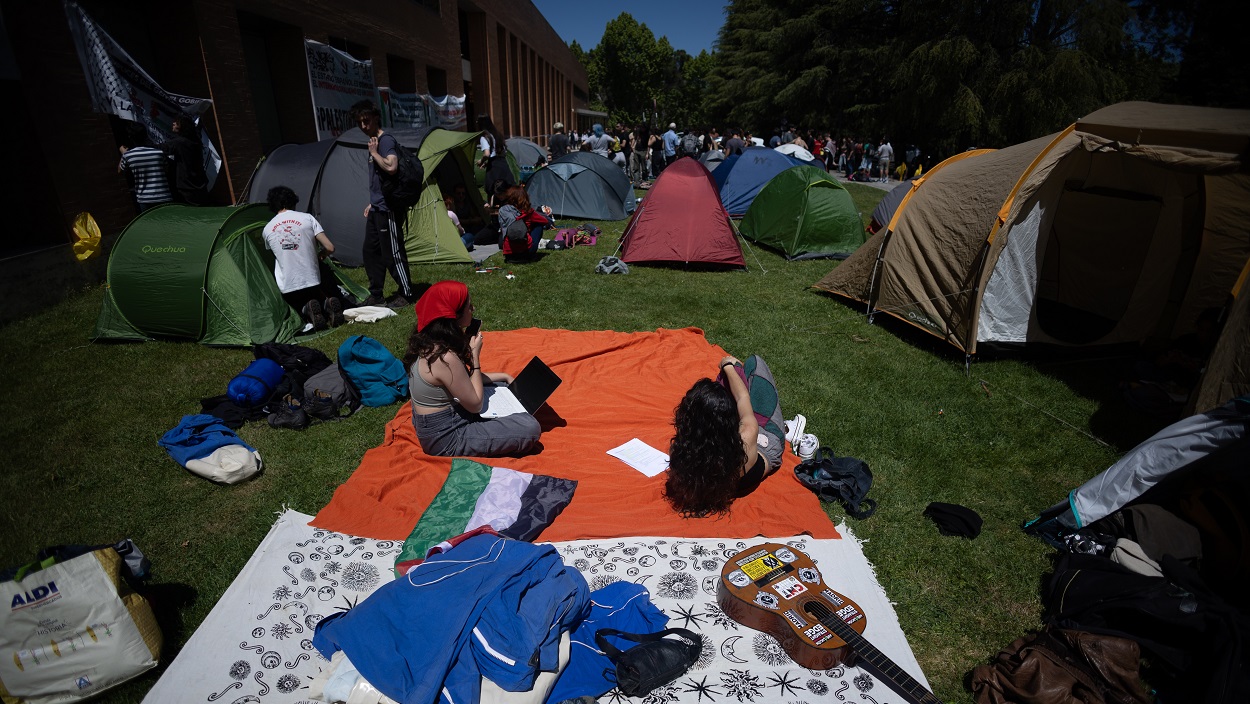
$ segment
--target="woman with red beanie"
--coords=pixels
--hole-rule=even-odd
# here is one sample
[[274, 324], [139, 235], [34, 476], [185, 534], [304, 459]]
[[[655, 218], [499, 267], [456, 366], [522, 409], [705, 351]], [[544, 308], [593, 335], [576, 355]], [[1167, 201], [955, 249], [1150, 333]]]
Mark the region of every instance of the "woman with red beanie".
[[408, 367], [413, 424], [422, 447], [429, 455], [477, 457], [516, 456], [532, 453], [536, 448], [541, 431], [540, 423], [529, 413], [521, 413], [494, 418], [483, 418], [479, 415], [484, 405], [484, 383], [512, 383], [512, 375], [501, 372], [482, 372], [480, 361], [483, 338], [480, 328], [471, 335], [466, 330], [474, 321], [474, 308], [466, 284], [455, 281], [440, 281], [425, 292], [415, 305], [417, 322], [410, 337], [404, 363]]

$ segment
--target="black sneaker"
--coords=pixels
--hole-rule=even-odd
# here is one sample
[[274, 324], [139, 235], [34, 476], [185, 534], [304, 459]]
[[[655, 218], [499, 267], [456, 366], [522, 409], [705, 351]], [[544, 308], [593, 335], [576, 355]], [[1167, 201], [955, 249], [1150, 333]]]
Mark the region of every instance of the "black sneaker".
[[305, 413], [318, 420], [334, 420], [336, 415], [334, 405], [334, 399], [329, 398], [331, 396], [320, 389], [316, 389], [309, 398], [304, 399], [304, 405]]
[[361, 304], [363, 306], [385, 306], [386, 304], [385, 299], [379, 295], [370, 294]]
[[322, 330], [326, 328], [326, 319], [320, 302], [316, 300], [310, 300], [301, 311], [306, 322], [311, 323], [313, 330]]
[[327, 298], [324, 307], [327, 323], [331, 327], [338, 327], [344, 323], [343, 307], [341, 301], [335, 297]]
[[392, 309], [401, 309], [412, 305], [408, 298], [398, 292], [389, 299], [387, 299], [384, 305]]
[[338, 420], [338, 411], [332, 397], [328, 394], [320, 389], [316, 389], [311, 397], [305, 399], [304, 406], [309, 417], [324, 421]]
[[271, 427], [301, 430], [307, 427], [311, 422], [307, 413], [302, 407], [300, 401], [287, 394], [276, 412], [269, 414], [268, 421]]

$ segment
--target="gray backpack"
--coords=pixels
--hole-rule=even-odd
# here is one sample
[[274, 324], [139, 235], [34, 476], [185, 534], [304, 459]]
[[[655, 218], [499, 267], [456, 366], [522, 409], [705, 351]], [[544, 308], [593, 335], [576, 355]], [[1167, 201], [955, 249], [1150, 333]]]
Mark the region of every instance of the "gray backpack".
[[595, 269], [596, 273], [607, 274], [629, 274], [629, 268], [627, 264], [619, 258], [611, 256], [604, 256], [598, 263]]
[[682, 137], [680, 144], [680, 149], [678, 155], [684, 155], [694, 157], [698, 156], [702, 145], [699, 136], [693, 133], [688, 133]]
[[324, 420], [349, 416], [357, 410], [362, 404], [360, 393], [341, 371], [338, 363], [334, 363], [307, 379], [303, 387], [304, 397], [309, 414]]

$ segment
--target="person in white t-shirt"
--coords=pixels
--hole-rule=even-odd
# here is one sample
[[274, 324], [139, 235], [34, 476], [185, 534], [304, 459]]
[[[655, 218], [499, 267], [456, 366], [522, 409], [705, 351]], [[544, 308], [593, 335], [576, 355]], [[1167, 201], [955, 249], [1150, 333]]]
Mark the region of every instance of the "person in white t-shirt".
[[[323, 275], [320, 259], [333, 253], [335, 248], [315, 217], [308, 213], [294, 210], [300, 199], [288, 186], [274, 186], [267, 194], [269, 209], [276, 214], [264, 227], [263, 234], [266, 247], [273, 252], [275, 258], [274, 277], [284, 299], [299, 312], [314, 331], [340, 325], [343, 321], [343, 308], [337, 292]], [[316, 244], [322, 245], [320, 255]]]
[[893, 152], [892, 145], [883, 137], [877, 151], [877, 156], [880, 175], [880, 181], [887, 182], [890, 180], [890, 166], [893, 159]]

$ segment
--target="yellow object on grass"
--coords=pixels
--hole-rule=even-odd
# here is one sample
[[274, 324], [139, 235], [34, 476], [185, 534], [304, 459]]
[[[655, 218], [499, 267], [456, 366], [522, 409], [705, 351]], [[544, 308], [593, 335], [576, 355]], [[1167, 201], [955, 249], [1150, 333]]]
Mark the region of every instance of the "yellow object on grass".
[[75, 240], [72, 246], [76, 257], [79, 261], [85, 261], [96, 255], [100, 249], [102, 236], [99, 228], [91, 213], [83, 212], [78, 214], [74, 222], [73, 229]]

